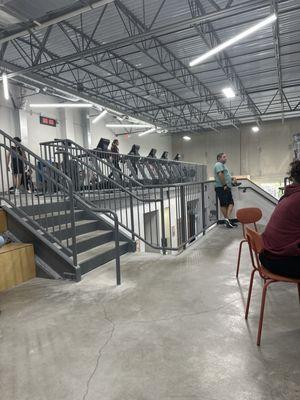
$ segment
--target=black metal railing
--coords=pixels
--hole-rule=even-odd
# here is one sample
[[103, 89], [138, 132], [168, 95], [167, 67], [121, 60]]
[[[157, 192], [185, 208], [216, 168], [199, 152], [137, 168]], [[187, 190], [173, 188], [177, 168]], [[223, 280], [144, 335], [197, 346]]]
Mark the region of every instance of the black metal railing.
[[70, 140], [57, 140], [52, 142], [42, 143], [41, 147], [42, 157], [54, 163], [70, 177], [74, 185], [76, 192], [90, 204], [112, 210], [118, 215], [120, 228], [134, 240], [139, 239], [144, 247], [163, 252], [180, 250], [217, 221], [217, 205], [213, 182], [168, 183], [147, 185], [139, 180], [131, 171], [127, 171], [128, 175], [116, 166], [114, 160], [99, 156], [98, 152], [88, 150]]
[[[207, 180], [207, 166], [201, 164], [154, 158], [108, 152], [95, 149], [88, 152], [93, 155], [99, 160], [103, 160], [102, 166], [106, 166], [102, 171], [103, 174], [107, 172], [108, 176], [112, 176], [112, 172], [109, 167], [111, 166], [139, 183], [148, 185], [174, 183], [200, 182]], [[77, 156], [77, 151], [83, 149], [74, 142], [66, 139], [41, 143], [41, 153], [43, 158], [56, 161], [61, 164], [63, 160], [64, 149], [67, 147], [69, 152], [71, 152]], [[117, 172], [114, 177], [115, 179], [119, 178]]]
[[[76, 192], [76, 186], [70, 176], [66, 175], [59, 165], [41, 158], [0, 129], [0, 205], [5, 203], [10, 207], [14, 208], [18, 215], [27, 223], [33, 227], [49, 241], [49, 245], [53, 245], [71, 258], [75, 269], [78, 269], [76, 238], [76, 224], [77, 212], [84, 210], [91, 214], [94, 219], [103, 221], [98, 214], [102, 214], [113, 224], [115, 233], [116, 265], [117, 284], [121, 283], [118, 223], [118, 216], [113, 210], [94, 206], [90, 204]], [[70, 231], [68, 235], [64, 234], [65, 230]]]
[[118, 167], [125, 174], [131, 176], [136, 180], [142, 183], [147, 184], [185, 183], [192, 182], [198, 182], [206, 180], [207, 172], [207, 166], [198, 164], [165, 159], [160, 159], [133, 155], [119, 154], [97, 150], [92, 151], [99, 158], [108, 160]]

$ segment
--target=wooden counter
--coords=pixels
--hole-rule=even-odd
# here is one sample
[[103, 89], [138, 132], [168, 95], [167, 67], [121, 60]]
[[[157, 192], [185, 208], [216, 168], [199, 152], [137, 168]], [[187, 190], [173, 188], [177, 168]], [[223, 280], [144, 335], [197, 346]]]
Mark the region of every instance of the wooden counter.
[[1, 208], [0, 211], [0, 234], [6, 231], [7, 229], [7, 223], [6, 214]]
[[0, 248], [0, 291], [8, 289], [33, 278], [36, 276], [36, 271], [34, 255], [34, 249], [32, 244], [16, 243], [10, 243]]

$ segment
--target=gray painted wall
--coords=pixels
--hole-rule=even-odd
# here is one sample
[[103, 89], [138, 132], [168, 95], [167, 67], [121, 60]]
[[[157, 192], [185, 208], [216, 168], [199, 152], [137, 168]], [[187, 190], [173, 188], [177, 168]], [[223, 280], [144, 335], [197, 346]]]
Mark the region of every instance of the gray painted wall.
[[207, 164], [208, 168], [208, 176], [212, 176], [212, 169], [216, 160], [216, 154], [223, 151], [228, 154], [228, 165], [233, 174], [238, 175], [249, 175], [254, 180], [259, 183], [270, 183], [281, 182], [286, 175], [289, 164], [293, 158], [292, 145], [293, 140], [292, 137], [294, 133], [300, 132], [300, 119], [288, 119], [284, 124], [277, 122], [265, 122], [258, 133], [253, 133], [251, 129], [251, 125], [242, 127], [240, 132], [232, 128], [227, 129], [219, 134], [211, 132], [203, 134], [191, 135], [192, 139], [190, 142], [185, 142], [179, 135], [173, 138], [172, 145], [173, 153], [181, 153], [185, 161], [193, 161]]

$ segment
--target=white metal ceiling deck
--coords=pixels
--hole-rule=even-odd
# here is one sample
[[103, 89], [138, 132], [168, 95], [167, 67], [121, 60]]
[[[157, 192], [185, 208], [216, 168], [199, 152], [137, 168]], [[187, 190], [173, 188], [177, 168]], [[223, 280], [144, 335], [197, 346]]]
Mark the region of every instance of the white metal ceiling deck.
[[[13, 16], [19, 22], [0, 27], [0, 68], [20, 81], [47, 84], [75, 93], [83, 94], [93, 101], [164, 127], [171, 132], [199, 132], [209, 129], [217, 131], [227, 126], [238, 126], [244, 123], [299, 116], [300, 60], [300, 0], [114, 0], [107, 1], [35, 0], [11, 0], [0, 2], [0, 16]], [[216, 39], [223, 42], [271, 14], [278, 6], [278, 31], [276, 25], [267, 27], [228, 49], [222, 54], [194, 67], [189, 67], [189, 63], [193, 58], [206, 52]], [[231, 100], [225, 98], [221, 89], [229, 85], [235, 89], [236, 97]], [[280, 47], [275, 51], [277, 41]]]

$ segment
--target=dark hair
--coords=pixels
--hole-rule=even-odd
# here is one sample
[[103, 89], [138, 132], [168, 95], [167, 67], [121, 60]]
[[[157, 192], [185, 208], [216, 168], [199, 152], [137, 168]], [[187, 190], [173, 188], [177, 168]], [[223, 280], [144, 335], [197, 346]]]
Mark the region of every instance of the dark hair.
[[117, 141], [118, 142], [120, 141], [118, 139], [114, 139], [112, 143], [112, 145], [117, 145]]
[[296, 183], [300, 184], [300, 160], [294, 160], [290, 165], [290, 170], [289, 174], [292, 179], [293, 177], [293, 179]]
[[220, 152], [222, 153], [217, 154], [217, 160], [218, 162], [225, 153], [224, 152]]
[[20, 143], [21, 142], [21, 138], [17, 137], [14, 137], [13, 139], [18, 142]]

